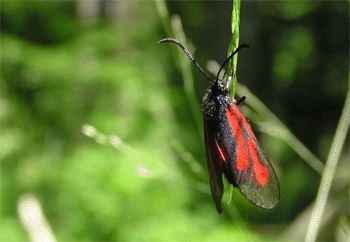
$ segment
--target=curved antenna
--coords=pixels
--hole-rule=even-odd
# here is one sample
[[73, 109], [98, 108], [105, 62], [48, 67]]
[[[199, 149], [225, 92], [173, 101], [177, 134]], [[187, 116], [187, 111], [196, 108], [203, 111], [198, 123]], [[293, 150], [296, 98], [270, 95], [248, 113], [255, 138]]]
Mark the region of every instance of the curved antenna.
[[250, 46], [246, 44], [240, 44], [242, 45], [238, 46], [236, 50], [225, 60], [220, 69], [218, 72], [217, 77], [216, 75], [216, 80], [217, 82], [220, 74], [220, 73], [224, 67], [228, 62], [240, 49], [245, 48], [250, 48]]
[[[204, 71], [200, 66], [194, 59], [193, 57], [189, 52], [183, 45], [182, 43], [175, 39], [171, 38], [166, 38], [159, 41], [157, 42], [159, 43], [170, 42], [174, 43], [180, 47], [191, 61], [192, 61], [199, 70], [208, 80], [212, 82], [213, 81]], [[225, 63], [226, 65], [226, 62]]]

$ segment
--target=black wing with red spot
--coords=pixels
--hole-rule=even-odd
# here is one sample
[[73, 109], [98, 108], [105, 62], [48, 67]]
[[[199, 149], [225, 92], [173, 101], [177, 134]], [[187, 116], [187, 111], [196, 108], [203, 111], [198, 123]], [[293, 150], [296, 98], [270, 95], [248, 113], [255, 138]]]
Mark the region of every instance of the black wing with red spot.
[[223, 171], [229, 182], [238, 187], [242, 194], [253, 203], [260, 207], [267, 209], [271, 209], [278, 203], [280, 196], [279, 182], [272, 166], [271, 165], [267, 156], [261, 147], [250, 127], [250, 126], [234, 102], [226, 109], [226, 114], [221, 123], [219, 132], [222, 137], [219, 142], [219, 146], [222, 151], [225, 160], [223, 168]]

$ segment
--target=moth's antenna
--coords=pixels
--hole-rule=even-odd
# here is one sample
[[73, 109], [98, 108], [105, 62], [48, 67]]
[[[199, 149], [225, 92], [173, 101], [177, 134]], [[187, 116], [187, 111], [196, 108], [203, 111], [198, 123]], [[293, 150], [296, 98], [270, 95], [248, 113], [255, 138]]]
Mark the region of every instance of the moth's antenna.
[[[174, 43], [180, 47], [191, 61], [192, 61], [199, 70], [208, 80], [212, 82], [213, 81], [205, 72], [195, 60], [191, 54], [189, 52], [183, 45], [182, 43], [175, 39], [171, 38], [166, 38], [161, 40], [157, 43], [171, 42]], [[226, 64], [227, 60], [225, 63]]]
[[250, 46], [246, 44], [240, 44], [242, 45], [238, 46], [236, 50], [225, 60], [220, 69], [218, 72], [217, 77], [216, 75], [216, 80], [217, 82], [220, 74], [220, 73], [225, 66], [228, 62], [240, 49], [245, 48], [250, 48]]

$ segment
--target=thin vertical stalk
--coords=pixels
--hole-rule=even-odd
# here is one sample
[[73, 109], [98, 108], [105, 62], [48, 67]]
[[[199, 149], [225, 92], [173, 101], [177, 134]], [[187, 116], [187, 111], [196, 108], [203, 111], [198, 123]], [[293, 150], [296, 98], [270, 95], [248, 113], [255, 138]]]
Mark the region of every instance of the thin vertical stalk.
[[[231, 22], [231, 27], [232, 37], [230, 43], [228, 52], [228, 56], [232, 53], [233, 53], [235, 49], [239, 46], [239, 34], [240, 16], [240, 12], [241, 0], [232, 0], [233, 4]], [[236, 72], [238, 59], [238, 52], [232, 59], [230, 62], [228, 69], [228, 73], [225, 74], [230, 75], [228, 74], [232, 73], [232, 86], [230, 91], [233, 98], [235, 93], [237, 80]]]
[[338, 161], [349, 129], [350, 123], [350, 76], [349, 78], [349, 84], [347, 96], [343, 110], [333, 141], [327, 160], [316, 199], [315, 206], [310, 219], [308, 230], [306, 236], [305, 241], [310, 242], [316, 241], [317, 236], [321, 222], [321, 219], [326, 205], [329, 192], [334, 176]]

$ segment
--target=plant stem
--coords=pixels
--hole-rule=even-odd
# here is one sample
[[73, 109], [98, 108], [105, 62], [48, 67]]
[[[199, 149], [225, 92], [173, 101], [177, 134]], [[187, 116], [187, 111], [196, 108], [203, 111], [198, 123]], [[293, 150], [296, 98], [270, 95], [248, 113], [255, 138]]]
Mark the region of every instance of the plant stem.
[[311, 242], [316, 241], [317, 236], [321, 221], [322, 216], [325, 208], [329, 192], [335, 172], [337, 165], [348, 131], [350, 124], [350, 76], [349, 78], [349, 84], [347, 96], [343, 110], [333, 141], [327, 160], [316, 199], [315, 205], [309, 224], [308, 230], [306, 236], [305, 241]]
[[[240, 16], [240, 12], [241, 0], [231, 0], [233, 1], [233, 5], [231, 23], [231, 27], [232, 37], [230, 43], [228, 52], [228, 56], [236, 50], [236, 49], [239, 45], [239, 34]], [[237, 80], [236, 72], [238, 59], [238, 52], [232, 59], [229, 64], [228, 71], [226, 74], [229, 75], [232, 73], [232, 86], [230, 91], [233, 98], [235, 93]]]

